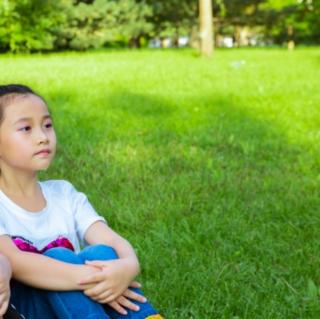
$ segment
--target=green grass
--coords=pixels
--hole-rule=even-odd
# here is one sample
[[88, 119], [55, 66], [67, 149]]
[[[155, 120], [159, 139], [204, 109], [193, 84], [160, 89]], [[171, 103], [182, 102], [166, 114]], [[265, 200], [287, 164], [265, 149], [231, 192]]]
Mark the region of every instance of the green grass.
[[108, 219], [110, 225], [129, 240], [137, 250], [142, 266], [141, 280], [147, 295], [168, 318], [180, 319], [193, 318], [320, 318], [320, 159], [320, 49], [283, 50], [220, 50], [211, 60], [199, 58], [191, 51], [152, 51], [77, 53], [27, 56], [0, 56], [0, 83], [21, 82], [31, 86], [46, 97], [54, 116], [60, 144], [55, 162], [43, 178], [68, 179], [88, 195], [95, 208]]

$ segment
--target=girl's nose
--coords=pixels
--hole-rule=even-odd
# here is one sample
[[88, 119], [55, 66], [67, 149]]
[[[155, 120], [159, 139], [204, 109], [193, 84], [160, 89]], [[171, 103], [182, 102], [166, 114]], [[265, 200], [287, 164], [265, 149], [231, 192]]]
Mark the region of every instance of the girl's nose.
[[38, 138], [38, 144], [48, 144], [49, 140], [48, 136], [47, 135], [44, 131], [40, 129], [38, 133], [37, 140]]

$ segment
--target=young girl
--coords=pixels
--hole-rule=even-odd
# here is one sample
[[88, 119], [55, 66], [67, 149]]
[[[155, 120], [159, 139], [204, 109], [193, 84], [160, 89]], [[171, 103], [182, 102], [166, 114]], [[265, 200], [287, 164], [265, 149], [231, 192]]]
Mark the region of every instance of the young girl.
[[[24, 85], [7, 85], [0, 88], [0, 252], [8, 258], [12, 266], [13, 280], [11, 284], [11, 299], [17, 308], [27, 319], [76, 318], [88, 318], [92, 319], [113, 318], [151, 319], [162, 318], [144, 297], [139, 289], [140, 285], [134, 279], [139, 271], [138, 260], [131, 245], [108, 226], [103, 218], [96, 213], [84, 194], [77, 191], [69, 182], [62, 180], [51, 180], [40, 183], [37, 179], [37, 172], [48, 168], [55, 154], [56, 144], [56, 137], [49, 111], [43, 98]], [[80, 244], [86, 245], [84, 249], [80, 250]]]

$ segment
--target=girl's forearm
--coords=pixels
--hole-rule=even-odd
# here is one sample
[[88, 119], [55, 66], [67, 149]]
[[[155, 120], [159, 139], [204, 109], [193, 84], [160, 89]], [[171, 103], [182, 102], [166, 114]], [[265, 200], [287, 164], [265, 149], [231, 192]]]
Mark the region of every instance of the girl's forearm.
[[86, 233], [86, 241], [90, 244], [104, 244], [110, 246], [116, 250], [117, 254], [120, 259], [126, 259], [129, 268], [132, 272], [134, 277], [138, 275], [140, 271], [140, 267], [138, 259], [135, 253], [133, 248], [129, 242], [114, 231], [108, 226], [104, 223], [99, 221], [90, 226]]
[[7, 258], [4, 256], [0, 254], [0, 278], [6, 277], [4, 278], [10, 278], [11, 276], [12, 271], [11, 270], [11, 266]]
[[92, 267], [84, 265], [78, 265], [62, 262], [45, 256], [32, 253], [21, 252], [17, 252], [10, 256], [12, 267], [13, 278], [26, 284], [38, 288], [50, 290], [60, 290], [64, 291], [69, 290], [82, 290], [88, 288], [78, 284], [79, 281], [88, 275], [98, 270]]
[[128, 264], [128, 266], [133, 272], [135, 277], [136, 276], [138, 275], [140, 271], [140, 267], [138, 259], [134, 251], [134, 250], [128, 241], [122, 238], [120, 239], [122, 240], [115, 241], [114, 245], [113, 246], [118, 254], [119, 258], [127, 260]]

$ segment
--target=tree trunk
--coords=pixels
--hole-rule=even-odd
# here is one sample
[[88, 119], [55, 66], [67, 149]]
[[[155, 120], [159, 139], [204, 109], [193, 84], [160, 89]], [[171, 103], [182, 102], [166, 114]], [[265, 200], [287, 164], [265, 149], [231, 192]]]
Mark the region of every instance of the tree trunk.
[[212, 0], [199, 0], [199, 10], [200, 14], [199, 18], [200, 22], [200, 50], [201, 54], [207, 56], [211, 56], [213, 51], [213, 30], [212, 7]]
[[178, 48], [179, 46], [179, 27], [177, 26], [175, 26], [175, 33], [172, 39], [172, 43], [173, 47], [174, 47]]
[[288, 45], [288, 50], [292, 51], [294, 49], [295, 45], [295, 43], [293, 39], [294, 30], [292, 25], [289, 25], [287, 29], [288, 40], [287, 47]]

